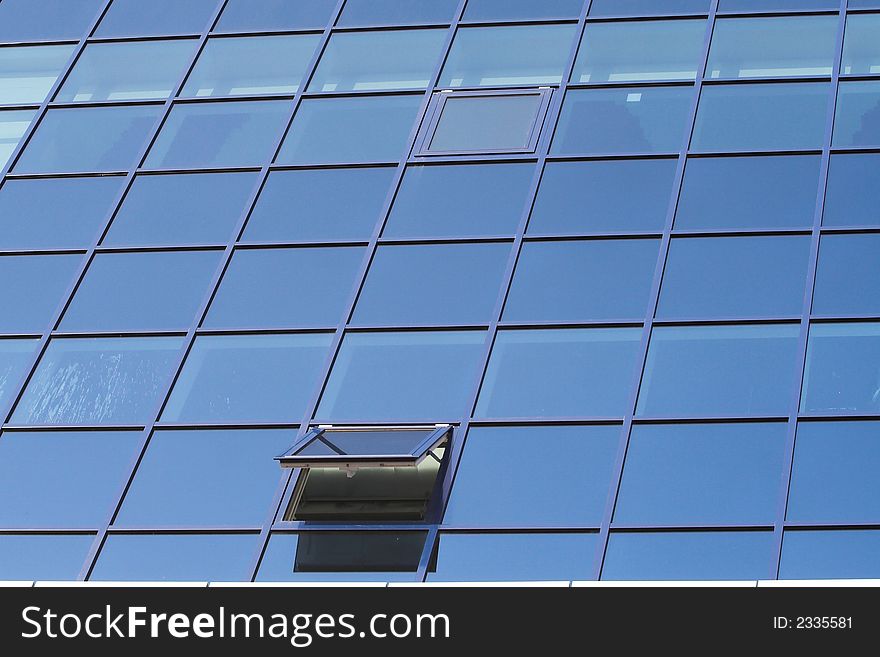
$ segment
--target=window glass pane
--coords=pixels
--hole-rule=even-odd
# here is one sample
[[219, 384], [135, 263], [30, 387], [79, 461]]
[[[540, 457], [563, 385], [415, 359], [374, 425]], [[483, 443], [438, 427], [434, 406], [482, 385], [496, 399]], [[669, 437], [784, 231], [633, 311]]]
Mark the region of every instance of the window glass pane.
[[664, 0], [660, 2], [653, 0], [591, 0], [589, 12], [590, 16], [625, 16], [633, 15], [640, 16], [673, 14], [708, 13], [710, 0]]
[[878, 30], [880, 30], [880, 14], [852, 14], [847, 16], [841, 73], [846, 74], [858, 74], [863, 75], [880, 73], [880, 42], [877, 38]]
[[[410, 325], [431, 324], [469, 324], [489, 322], [499, 293], [503, 274], [511, 249], [508, 243], [492, 244], [468, 244], [383, 246], [378, 249], [354, 312], [353, 321], [360, 324]], [[455, 304], [447, 303], [454, 298]]]
[[77, 579], [78, 575], [95, 537], [91, 535], [0, 535], [0, 578], [7, 581], [26, 580], [59, 581]]
[[484, 417], [578, 416], [613, 417], [626, 414], [641, 329], [589, 329], [511, 330], [500, 332], [496, 339], [477, 405], [477, 415]]
[[236, 251], [212, 303], [204, 325], [213, 328], [260, 327], [335, 326], [342, 318], [343, 312], [353, 290], [364, 253], [363, 248], [300, 248], [296, 249], [261, 249]]
[[323, 28], [330, 19], [338, 0], [228, 0], [214, 31], [276, 31], [292, 29]]
[[734, 78], [800, 76], [830, 76], [832, 72], [838, 20], [838, 16], [786, 16], [774, 17], [719, 19], [715, 25], [706, 72], [706, 78]]
[[126, 106], [122, 107], [96, 107], [48, 110], [15, 166], [16, 172], [44, 173], [53, 172], [116, 171], [129, 169], [145, 144], [148, 135], [155, 125], [162, 108], [158, 106]]
[[322, 532], [311, 531], [298, 534], [272, 534], [262, 559], [256, 581], [377, 581], [381, 582], [413, 580], [421, 557], [426, 537], [425, 532], [350, 532], [344, 531]]
[[246, 225], [242, 241], [292, 242], [299, 241], [369, 240], [384, 205], [390, 184], [395, 174], [394, 167], [380, 168], [328, 169], [271, 172]]
[[99, 254], [92, 262], [61, 322], [60, 328], [65, 331], [111, 330], [168, 330], [189, 328], [220, 260], [220, 251], [185, 251], [183, 252], [109, 253]]
[[386, 419], [411, 420], [457, 421], [468, 410], [466, 406], [474, 383], [478, 361], [484, 349], [485, 332], [481, 331], [446, 331], [418, 332], [349, 333], [344, 339], [320, 403], [317, 415], [329, 421]]
[[81, 261], [82, 255], [17, 256], [0, 256], [0, 280], [3, 284], [0, 288], [0, 307], [6, 310], [0, 314], [0, 333], [41, 333], [49, 328], [48, 324], [64, 293], [73, 282], [73, 278]]
[[158, 431], [152, 437], [115, 521], [117, 526], [259, 526], [265, 518], [281, 476], [274, 457], [285, 450], [295, 436], [294, 430], [237, 430], [233, 431]]
[[384, 238], [409, 238], [451, 236], [508, 235], [514, 233], [521, 220], [530, 183], [534, 173], [534, 165], [514, 163], [439, 166], [416, 166], [407, 168], [383, 233]]
[[463, 19], [469, 21], [507, 20], [545, 18], [577, 18], [584, 4], [583, 0], [542, 0], [539, 4], [529, 0], [468, 0]]
[[369, 162], [396, 161], [402, 156], [415, 118], [422, 101], [422, 96], [355, 97], [319, 99], [309, 98], [302, 101], [276, 160], [279, 164]]
[[393, 89], [424, 88], [428, 86], [447, 34], [445, 29], [430, 30], [402, 30], [371, 32], [348, 32], [334, 33], [324, 51], [317, 68], [309, 84], [309, 92], [369, 91]]
[[664, 327], [654, 329], [640, 392], [637, 411], [638, 415], [676, 417], [788, 415], [793, 386], [799, 327], [795, 325], [743, 325], [738, 326]]
[[0, 344], [0, 405], [6, 405], [18, 391], [20, 381], [31, 362], [34, 352], [38, 345], [38, 340], [30, 339], [1, 339]]
[[504, 310], [504, 320], [509, 321], [565, 321], [643, 318], [647, 310], [648, 298], [655, 271], [659, 245], [659, 240], [580, 240], [556, 242], [531, 242], [524, 245], [518, 260], [513, 281]]
[[153, 168], [183, 168], [260, 165], [270, 157], [290, 107], [289, 100], [182, 104], [174, 106], [145, 161], [145, 166]]
[[748, 317], [782, 317], [801, 314], [810, 250], [811, 236], [688, 238], [672, 239], [666, 264], [657, 316], [661, 318]]
[[217, 8], [218, 0], [152, 0], [148, 3], [138, 0], [114, 0], [101, 22], [94, 35], [104, 37], [117, 36], [194, 34], [203, 32]]
[[832, 154], [829, 168], [823, 219], [823, 226], [880, 225], [880, 154], [865, 153], [855, 154]]
[[59, 102], [147, 99], [167, 98], [173, 91], [195, 51], [197, 39], [89, 44], [54, 99]]
[[84, 36], [103, 7], [103, 0], [3, 0], [0, 10], [0, 41], [13, 42], [71, 39], [78, 39]]
[[179, 422], [203, 422], [252, 421], [267, 422], [298, 421], [305, 411], [306, 404], [314, 390], [315, 380], [326, 357], [332, 338], [331, 334], [292, 334], [288, 335], [224, 335], [199, 337], [189, 354], [162, 415], [162, 421]]
[[90, 245], [105, 222], [111, 205], [121, 188], [124, 177], [85, 177], [81, 178], [51, 178], [6, 180], [0, 191], [0, 248], [12, 250], [62, 248], [84, 248]]
[[[757, 11], [780, 10], [837, 9], [841, 4], [836, 0], [719, 0], [719, 11]], [[849, 0], [850, 7], [860, 0]]]
[[834, 123], [833, 145], [837, 147], [860, 146], [874, 146], [880, 144], [880, 81], [840, 83]]
[[15, 110], [11, 111], [0, 111], [0, 168], [4, 167], [7, 163], [30, 125], [37, 112], [34, 110]]
[[51, 46], [0, 47], [0, 104], [9, 104], [42, 103], [65, 66], [74, 49], [72, 45]]
[[706, 24], [704, 20], [605, 22], [587, 23], [571, 80], [577, 83], [632, 82], [659, 80], [691, 80], [695, 78], [702, 53]]
[[440, 77], [439, 85], [445, 87], [457, 87], [556, 84], [560, 83], [576, 29], [575, 25], [527, 25], [518, 26], [463, 28], [458, 31]]
[[829, 85], [824, 83], [780, 83], [776, 84], [748, 84], [703, 86], [691, 145], [693, 149], [703, 151], [729, 151], [804, 149], [817, 149], [821, 147], [825, 130]]
[[685, 125], [692, 102], [693, 88], [689, 87], [642, 87], [572, 90], [567, 93], [551, 148], [552, 153], [655, 153], [679, 151], [685, 134]]
[[290, 94], [297, 90], [315, 49], [320, 39], [320, 35], [275, 35], [275, 36], [209, 39], [182, 91], [183, 96], [212, 96]]
[[855, 234], [851, 235], [825, 235], [821, 238], [817, 276], [813, 301], [813, 313], [823, 315], [880, 315], [880, 290], [876, 284], [880, 273], [880, 234]]
[[529, 234], [562, 233], [566, 234], [643, 231], [660, 231], [664, 228], [676, 166], [676, 159], [661, 160], [618, 160], [571, 162], [550, 162], [546, 166], [528, 227]]
[[848, 323], [844, 324], [816, 324], [811, 327], [810, 332], [801, 404], [801, 413], [874, 413], [880, 410], [880, 323]]
[[880, 578], [880, 561], [876, 558], [880, 548], [880, 530], [837, 530], [833, 531], [786, 531], [784, 536], [779, 579], [873, 579]]
[[182, 338], [173, 337], [122, 338], [52, 339], [13, 414], [13, 422], [21, 424], [87, 425], [92, 424], [135, 424], [149, 422], [177, 359]]
[[620, 426], [478, 427], [469, 431], [444, 519], [444, 524], [463, 526], [598, 526], [602, 521], [620, 437]]
[[347, 0], [340, 18], [337, 24], [341, 26], [392, 25], [447, 23], [452, 22], [459, 0]]
[[250, 579], [249, 566], [259, 539], [257, 535], [245, 534], [193, 534], [154, 534], [150, 535], [111, 535], [106, 541], [100, 553], [99, 559], [89, 579], [115, 581], [245, 581]]
[[818, 187], [821, 156], [806, 156], [730, 157], [690, 158], [687, 163], [682, 191], [675, 218], [675, 228], [689, 230], [787, 228], [812, 227]]
[[775, 521], [787, 431], [787, 423], [758, 424], [727, 424], [637, 425], [633, 428], [627, 452], [623, 477], [613, 520], [619, 525], [678, 525], [771, 524]]
[[241, 218], [258, 177], [256, 173], [217, 173], [204, 174], [140, 175], [136, 177], [102, 242], [105, 245], [139, 245], [208, 244], [225, 243]]
[[494, 534], [462, 534], [444, 533], [440, 535], [437, 553], [436, 571], [428, 574], [428, 581], [562, 581], [592, 578], [593, 561], [598, 534], [575, 533], [543, 534], [539, 533], [517, 534], [508, 533]]
[[445, 102], [437, 125], [425, 150], [431, 152], [451, 152], [532, 150], [532, 136], [542, 99], [537, 93], [527, 95], [469, 96], [449, 97]]
[[880, 517], [880, 481], [876, 476], [880, 462], [880, 435], [877, 422], [801, 422], [798, 427], [793, 469], [786, 518], [796, 522], [844, 523], [876, 522]]
[[95, 527], [104, 525], [112, 511], [141, 437], [139, 431], [63, 432], [25, 432], [5, 431], [0, 438], [0, 496], [3, 500], [0, 510], [0, 525], [7, 527]]
[[601, 578], [605, 580], [638, 580], [642, 581], [661, 580], [747, 580], [768, 579], [776, 552], [773, 532], [714, 531], [710, 532], [611, 532]]

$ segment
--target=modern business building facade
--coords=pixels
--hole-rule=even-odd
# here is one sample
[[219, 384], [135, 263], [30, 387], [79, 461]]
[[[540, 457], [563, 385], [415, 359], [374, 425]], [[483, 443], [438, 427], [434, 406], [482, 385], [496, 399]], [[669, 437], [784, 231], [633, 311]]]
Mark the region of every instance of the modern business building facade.
[[[382, 581], [880, 578], [880, 164], [880, 0], [64, 0], [0, 0], [0, 176], [0, 580]], [[325, 479], [304, 490], [305, 469], [282, 469], [274, 458], [327, 425], [378, 436], [389, 427], [452, 430], [417, 456], [432, 467], [426, 488], [403, 468]], [[427, 492], [404, 500], [411, 485]]]

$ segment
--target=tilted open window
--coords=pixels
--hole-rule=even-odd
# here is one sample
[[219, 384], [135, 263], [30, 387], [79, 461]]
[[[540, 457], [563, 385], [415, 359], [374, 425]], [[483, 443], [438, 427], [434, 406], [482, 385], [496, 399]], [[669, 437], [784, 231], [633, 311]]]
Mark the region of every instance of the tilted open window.
[[286, 452], [275, 458], [283, 468], [301, 468], [284, 520], [364, 520], [423, 520], [452, 434], [451, 425], [426, 427], [318, 427], [308, 432]]

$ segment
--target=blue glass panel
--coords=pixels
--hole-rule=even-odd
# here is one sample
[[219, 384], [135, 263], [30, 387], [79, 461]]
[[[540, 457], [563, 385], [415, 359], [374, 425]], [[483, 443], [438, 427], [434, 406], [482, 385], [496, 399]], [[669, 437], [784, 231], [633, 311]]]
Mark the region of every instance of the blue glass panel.
[[555, 534], [543, 533], [521, 534], [459, 534], [445, 533], [440, 535], [437, 557], [436, 571], [428, 574], [428, 581], [562, 581], [592, 578], [593, 559], [599, 534], [577, 534], [573, 533]]
[[139, 431], [119, 432], [25, 432], [5, 431], [0, 438], [0, 512], [0, 527], [98, 527], [105, 523], [112, 512], [141, 438]]
[[628, 16], [632, 15], [641, 16], [672, 14], [688, 14], [707, 13], [712, 0], [664, 0], [660, 2], [653, 0], [591, 0], [589, 16]]
[[6, 180], [0, 191], [0, 249], [12, 249], [86, 248], [94, 240], [106, 221], [111, 205], [121, 188], [124, 177], [86, 177], [82, 178], [56, 178]]
[[449, 23], [453, 18], [458, 5], [458, 0], [347, 0], [340, 18], [337, 24], [342, 26], [426, 24], [435, 23]]
[[880, 551], [880, 530], [838, 530], [834, 531], [787, 531], [784, 536], [779, 579], [873, 579], [880, 578], [880, 560], [876, 557]]
[[148, 135], [155, 125], [162, 108], [158, 106], [125, 106], [121, 107], [96, 107], [50, 110], [43, 118], [15, 166], [15, 171], [36, 173], [53, 172], [116, 171], [130, 169], [145, 144]]
[[185, 69], [195, 52], [197, 39], [110, 43], [91, 44], [87, 46], [54, 99], [59, 102], [149, 99], [167, 98], [175, 88]]
[[657, 315], [661, 318], [783, 317], [801, 314], [811, 242], [810, 235], [798, 236], [691, 238], [672, 239], [666, 264]]
[[332, 163], [397, 161], [402, 155], [423, 98], [419, 96], [390, 96], [305, 99], [300, 105], [276, 161], [282, 164], [309, 163]]
[[20, 424], [88, 425], [93, 424], [136, 424], [150, 421], [176, 362], [182, 339], [175, 337], [122, 338], [52, 339], [13, 414], [13, 422]]
[[103, 245], [142, 245], [209, 244], [225, 243], [241, 218], [258, 177], [255, 173], [241, 173], [141, 175], [136, 177], [102, 242]]
[[100, 553], [99, 559], [89, 579], [94, 580], [125, 581], [248, 581], [250, 577], [249, 566], [259, 539], [257, 535], [243, 534], [200, 534], [194, 535], [155, 534], [151, 535], [111, 535], [106, 541]]
[[317, 68], [309, 84], [308, 90], [314, 92], [369, 91], [428, 87], [448, 31], [444, 29], [417, 30], [402, 30], [334, 33], [323, 53]]
[[798, 427], [786, 518], [798, 522], [844, 523], [877, 522], [880, 518], [880, 481], [876, 476], [880, 462], [880, 435], [877, 422], [803, 422]]
[[656, 160], [619, 160], [572, 162], [551, 162], [546, 166], [528, 228], [529, 234], [564, 233], [569, 234], [599, 232], [660, 231], [664, 228], [677, 162], [671, 159]]
[[84, 36], [102, 9], [104, 0], [3, 0], [0, 10], [0, 41], [16, 42], [69, 39], [78, 39]]
[[880, 274], [880, 234], [858, 234], [854, 235], [825, 235], [821, 238], [818, 267], [813, 300], [813, 313], [823, 315], [880, 315], [880, 289], [876, 284]]
[[743, 151], [805, 149], [817, 149], [821, 147], [825, 131], [829, 87], [828, 83], [780, 83], [776, 84], [744, 84], [703, 86], [691, 146], [698, 151]]
[[92, 262], [61, 322], [60, 329], [67, 331], [162, 330], [185, 329], [189, 327], [202, 301], [220, 260], [221, 253], [217, 251], [186, 251], [180, 252], [112, 253], [99, 254]]
[[823, 218], [823, 226], [880, 225], [880, 154], [867, 153], [833, 154], [830, 161]]
[[0, 104], [5, 105], [33, 103], [41, 103], [45, 99], [67, 62], [75, 47], [71, 45], [45, 46], [6, 47], [0, 48]]
[[194, 422], [256, 421], [263, 422], [288, 422], [301, 420], [307, 402], [314, 389], [319, 371], [326, 358], [332, 334], [292, 334], [288, 335], [244, 335], [200, 336], [189, 354], [162, 415], [163, 421]]
[[518, 26], [464, 28], [458, 31], [440, 77], [439, 84], [445, 87], [456, 87], [555, 84], [561, 82], [576, 30], [575, 25], [526, 25]]
[[880, 73], [880, 42], [877, 38], [878, 30], [880, 30], [880, 14], [852, 14], [847, 16], [841, 73], [866, 75]]
[[688, 115], [692, 103], [693, 87], [635, 87], [604, 89], [584, 89], [572, 90], [567, 93], [551, 148], [552, 153], [657, 153], [677, 151], [681, 148]]
[[76, 580], [94, 539], [93, 535], [1, 535], [0, 540], [0, 577], [4, 580], [36, 580], [51, 581]]
[[1, 339], [0, 344], [0, 405], [6, 405], [18, 391], [18, 387], [27, 367], [31, 361], [35, 350], [38, 345], [38, 340], [32, 339]]
[[500, 331], [496, 339], [477, 405], [477, 415], [484, 417], [582, 416], [612, 417], [624, 415], [627, 411], [634, 368], [636, 361], [641, 329], [590, 329], [527, 330]]
[[587, 24], [572, 75], [571, 81], [576, 83], [635, 82], [659, 80], [693, 80], [696, 76], [702, 54], [706, 27], [706, 20], [664, 20], [658, 21], [597, 22]]
[[816, 324], [811, 326], [801, 402], [801, 411], [809, 413], [842, 413], [867, 412], [874, 413], [880, 410], [880, 323], [853, 323], [849, 324]]
[[270, 157], [290, 107], [289, 100], [271, 101], [206, 103], [175, 105], [145, 160], [145, 166], [157, 168], [184, 168], [261, 165]]
[[781, 422], [769, 424], [715, 424], [637, 425], [633, 428], [627, 452], [623, 477], [615, 509], [614, 522], [621, 525], [677, 525], [772, 524], [775, 519], [788, 425]]
[[416, 166], [407, 168], [382, 236], [393, 238], [409, 238], [451, 236], [505, 235], [514, 233], [521, 219], [534, 170], [534, 165], [518, 163], [486, 164], [442, 166]]
[[637, 411], [639, 415], [677, 417], [788, 415], [795, 378], [797, 347], [799, 326], [785, 325], [704, 326], [700, 327], [660, 327], [654, 329], [640, 392]]
[[776, 551], [773, 532], [667, 532], [653, 533], [641, 532], [611, 533], [601, 578], [605, 580], [748, 580], [767, 579], [770, 575]]
[[812, 226], [818, 188], [821, 157], [817, 155], [773, 156], [690, 158], [687, 163], [682, 191], [675, 218], [675, 228], [688, 230], [725, 229], [797, 228]]
[[35, 110], [5, 110], [0, 112], [0, 168], [4, 167], [9, 161], [18, 145], [37, 113]]
[[295, 430], [266, 430], [203, 431], [159, 431], [153, 435], [114, 523], [119, 526], [258, 526], [265, 520], [281, 475], [274, 457], [284, 451], [295, 438]]
[[834, 125], [833, 146], [837, 147], [860, 146], [875, 146], [880, 144], [880, 81], [868, 81], [864, 82], [842, 82], [839, 88]]
[[327, 169], [271, 172], [245, 228], [242, 241], [290, 242], [295, 241], [332, 241], [337, 240], [368, 241], [382, 212], [395, 169], [387, 168]]
[[463, 20], [474, 21], [505, 20], [549, 18], [577, 18], [583, 6], [585, 0], [543, 0], [539, 3], [529, 0], [469, 0], [464, 15]]
[[73, 282], [73, 278], [82, 259], [81, 255], [50, 255], [46, 256], [0, 256], [0, 280], [4, 282], [0, 289], [0, 332], [11, 333], [41, 333], [49, 328], [50, 319], [62, 300], [62, 296]]
[[485, 332], [480, 331], [350, 333], [345, 337], [335, 362], [319, 406], [317, 416], [333, 421], [378, 419], [454, 421], [464, 414], [475, 378], [478, 361], [484, 349]]
[[217, 9], [218, 0], [152, 0], [148, 3], [138, 0], [114, 0], [97, 29], [95, 35], [103, 37], [124, 36], [191, 34], [201, 33], [205, 28]]
[[274, 31], [310, 28], [323, 28], [330, 19], [338, 0], [229, 0], [215, 28], [216, 31]]
[[444, 519], [445, 525], [526, 527], [539, 526], [597, 526], [602, 522], [621, 432], [620, 426], [545, 426], [541, 427], [476, 427], [469, 431]]
[[342, 318], [346, 303], [351, 296], [364, 252], [363, 248], [301, 248], [297, 249], [261, 249], [236, 251], [227, 270], [204, 323], [208, 327], [260, 327], [335, 326]]
[[532, 137], [542, 100], [538, 94], [510, 95], [492, 96], [460, 96], [448, 98], [443, 105], [441, 115], [428, 144], [424, 149], [432, 153], [455, 152], [480, 152], [533, 151]]
[[353, 321], [362, 324], [373, 325], [380, 324], [401, 326], [428, 324], [458, 324], [463, 325], [489, 322], [500, 291], [503, 273], [510, 253], [510, 244], [506, 243], [484, 244], [380, 246], [373, 260], [354, 312]]
[[222, 38], [213, 38], [208, 41], [182, 91], [182, 96], [213, 96], [291, 94], [297, 90], [320, 39], [320, 35], [275, 35], [262, 37]]
[[513, 281], [504, 310], [504, 319], [508, 321], [565, 321], [643, 318], [646, 314], [659, 248], [659, 240], [608, 240], [544, 242], [531, 242], [525, 244], [519, 257]]

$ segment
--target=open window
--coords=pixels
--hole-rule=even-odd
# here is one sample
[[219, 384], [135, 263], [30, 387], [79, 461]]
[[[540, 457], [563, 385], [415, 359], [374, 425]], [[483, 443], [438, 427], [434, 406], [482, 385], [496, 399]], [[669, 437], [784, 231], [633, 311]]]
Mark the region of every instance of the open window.
[[282, 468], [301, 468], [290, 503], [284, 515], [285, 521], [352, 521], [423, 520], [452, 435], [452, 427], [447, 425], [425, 427], [317, 427], [300, 438], [287, 452], [275, 458]]

